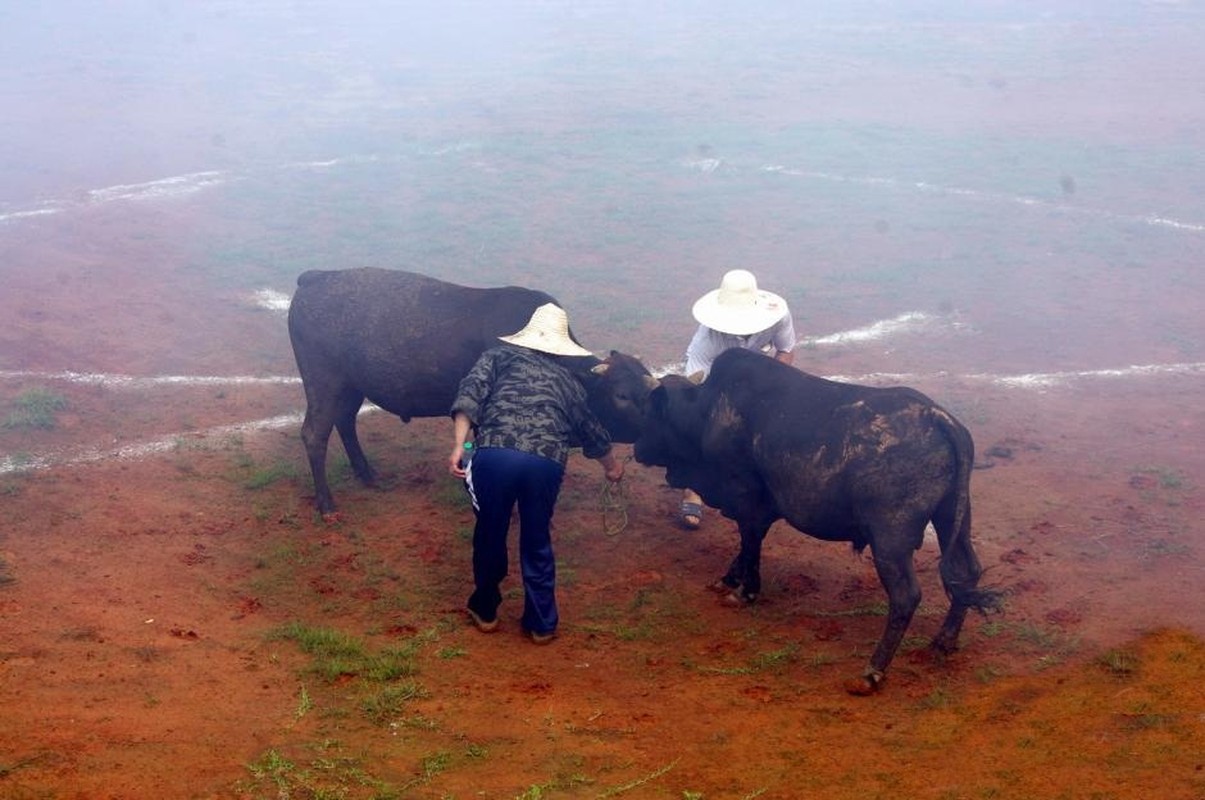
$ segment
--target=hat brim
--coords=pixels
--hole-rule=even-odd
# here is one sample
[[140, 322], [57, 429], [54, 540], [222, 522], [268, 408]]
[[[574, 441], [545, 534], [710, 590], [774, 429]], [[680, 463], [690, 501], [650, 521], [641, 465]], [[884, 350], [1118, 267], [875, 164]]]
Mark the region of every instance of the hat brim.
[[550, 336], [540, 333], [535, 333], [525, 330], [512, 335], [497, 337], [500, 341], [553, 355], [583, 357], [593, 357], [594, 353], [576, 344], [571, 339]]
[[788, 307], [784, 299], [778, 294], [758, 289], [755, 304], [737, 309], [724, 306], [719, 303], [720, 289], [709, 291], [696, 302], [692, 308], [692, 314], [699, 323], [722, 333], [744, 336], [766, 330], [782, 319], [788, 312]]

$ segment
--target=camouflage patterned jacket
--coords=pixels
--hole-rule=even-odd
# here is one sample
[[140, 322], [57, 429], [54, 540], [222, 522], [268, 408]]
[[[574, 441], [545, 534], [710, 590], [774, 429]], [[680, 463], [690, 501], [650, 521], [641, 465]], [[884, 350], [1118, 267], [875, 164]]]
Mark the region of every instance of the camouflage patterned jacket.
[[609, 434], [588, 408], [585, 389], [569, 370], [548, 356], [525, 348], [503, 345], [485, 351], [460, 383], [450, 414], [465, 413], [476, 429], [476, 446], [509, 448], [545, 457], [564, 465], [567, 459], [571, 441], [581, 442], [584, 455], [590, 458], [601, 458], [611, 449]]

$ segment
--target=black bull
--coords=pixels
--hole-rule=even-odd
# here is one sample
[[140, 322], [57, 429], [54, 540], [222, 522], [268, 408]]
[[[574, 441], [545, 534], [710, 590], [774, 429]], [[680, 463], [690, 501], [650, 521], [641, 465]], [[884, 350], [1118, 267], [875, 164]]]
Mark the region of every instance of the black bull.
[[[497, 337], [523, 329], [536, 307], [556, 300], [544, 292], [519, 287], [469, 288], [406, 271], [363, 268], [337, 271], [309, 271], [301, 274], [289, 308], [288, 329], [307, 401], [302, 437], [313, 477], [317, 510], [326, 515], [336, 509], [326, 477], [326, 452], [332, 429], [337, 429], [354, 472], [363, 483], [372, 484], [376, 476], [359, 443], [356, 428], [357, 415], [365, 398], [407, 422], [412, 418], [447, 416], [459, 383], [483, 351], [500, 343]], [[642, 418], [644, 401], [656, 382], [637, 359], [613, 351], [606, 360], [589, 357], [559, 359], [584, 381], [592, 411], [617, 442], [634, 442]]]
[[848, 686], [851, 692], [869, 693], [879, 686], [919, 603], [921, 595], [912, 555], [921, 546], [927, 523], [933, 522], [941, 550], [940, 573], [951, 607], [931, 646], [943, 653], [954, 650], [968, 608], [995, 608], [996, 594], [977, 588], [982, 569], [971, 544], [970, 480], [974, 447], [967, 428], [924, 395], [909, 388], [872, 388], [840, 383], [812, 376], [750, 351], [735, 349], [722, 354], [701, 386], [679, 376], [665, 377], [649, 399], [649, 420], [634, 449], [639, 463], [665, 467], [669, 485], [696, 490], [708, 504], [739, 524], [741, 548], [721, 582], [739, 598], [749, 602], [759, 594], [761, 545], [770, 526], [780, 518], [817, 539], [851, 542], [859, 552], [868, 546], [890, 603], [885, 630], [862, 677]]

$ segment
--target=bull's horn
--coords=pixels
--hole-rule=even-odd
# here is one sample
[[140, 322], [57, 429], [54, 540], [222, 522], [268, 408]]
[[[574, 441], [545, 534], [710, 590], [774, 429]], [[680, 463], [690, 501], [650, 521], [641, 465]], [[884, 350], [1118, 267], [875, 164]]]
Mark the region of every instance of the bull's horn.
[[705, 374], [703, 370], [699, 370], [689, 376], [688, 375], [688, 380], [692, 383], [697, 385], [702, 383], [705, 377]]
[[650, 391], [654, 390], [660, 386], [660, 381], [656, 378], [651, 375], [644, 376], [644, 381], [646, 386]]
[[597, 365], [591, 368], [591, 373], [602, 376], [606, 374], [611, 364], [605, 362]]

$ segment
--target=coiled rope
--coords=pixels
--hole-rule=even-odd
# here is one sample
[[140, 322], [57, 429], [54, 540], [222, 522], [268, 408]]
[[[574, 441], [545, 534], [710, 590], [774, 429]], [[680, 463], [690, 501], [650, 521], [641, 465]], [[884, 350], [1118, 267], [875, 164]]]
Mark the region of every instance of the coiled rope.
[[[627, 497], [623, 479], [613, 482], [604, 478], [600, 498], [600, 508], [603, 520], [603, 529], [606, 536], [615, 536], [623, 532], [628, 524]], [[629, 455], [624, 461], [625, 466], [633, 458]]]

